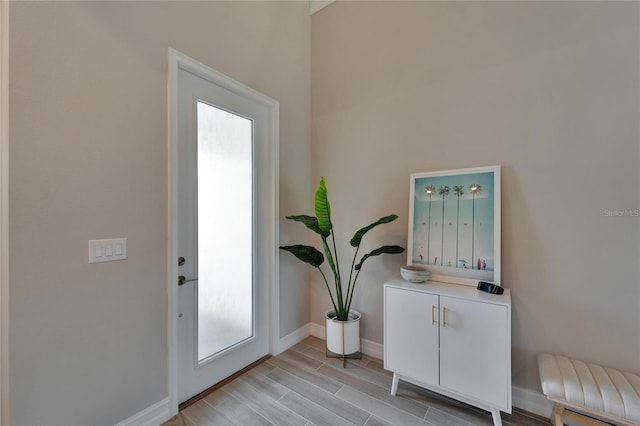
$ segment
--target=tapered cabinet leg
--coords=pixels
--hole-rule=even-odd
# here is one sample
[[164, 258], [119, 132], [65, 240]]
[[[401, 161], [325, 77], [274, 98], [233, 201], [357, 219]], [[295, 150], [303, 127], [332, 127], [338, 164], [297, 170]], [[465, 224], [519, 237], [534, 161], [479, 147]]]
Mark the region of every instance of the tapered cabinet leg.
[[502, 426], [500, 411], [501, 410], [493, 408], [492, 407], [491, 412], [493, 418], [494, 426]]
[[400, 377], [399, 376], [397, 373], [394, 373], [393, 376], [391, 390], [391, 395], [395, 396], [396, 395]]

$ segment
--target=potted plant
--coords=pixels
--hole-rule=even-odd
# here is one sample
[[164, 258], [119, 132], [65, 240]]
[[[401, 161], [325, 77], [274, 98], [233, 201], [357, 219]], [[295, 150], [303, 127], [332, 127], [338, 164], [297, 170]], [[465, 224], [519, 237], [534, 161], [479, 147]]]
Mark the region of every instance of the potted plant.
[[[331, 212], [324, 177], [322, 177], [315, 195], [315, 216], [301, 215], [285, 217], [290, 220], [301, 222], [308, 228], [320, 236], [324, 254], [313, 246], [299, 245], [281, 246], [280, 249], [290, 252], [298, 259], [318, 269], [323, 279], [331, 299], [333, 309], [326, 312], [326, 342], [328, 350], [346, 359], [346, 356], [360, 351], [360, 344], [359, 321], [361, 317], [360, 313], [351, 309], [351, 305], [356, 283], [365, 261], [371, 257], [383, 254], [395, 254], [402, 253], [405, 249], [397, 245], [386, 245], [364, 254], [356, 265], [357, 255], [364, 235], [376, 226], [395, 221], [398, 216], [394, 214], [383, 217], [371, 224], [358, 230], [350, 241], [350, 245], [355, 248], [355, 251], [349, 272], [348, 281], [344, 281], [341, 272], [331, 218]], [[326, 256], [333, 279], [333, 286], [330, 285], [327, 276], [321, 268]]]

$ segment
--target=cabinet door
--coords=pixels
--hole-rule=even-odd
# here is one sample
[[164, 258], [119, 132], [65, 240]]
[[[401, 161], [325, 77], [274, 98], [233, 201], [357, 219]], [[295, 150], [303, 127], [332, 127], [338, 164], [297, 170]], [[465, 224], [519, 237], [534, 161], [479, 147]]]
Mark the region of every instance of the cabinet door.
[[510, 339], [508, 335], [508, 312], [505, 306], [441, 296], [441, 309], [442, 321], [440, 333], [440, 385], [456, 392], [497, 407], [506, 407], [508, 403], [508, 386], [510, 363]]
[[414, 291], [387, 287], [385, 291], [385, 333], [384, 337], [385, 363], [385, 368], [401, 375], [407, 376], [427, 384], [437, 385], [439, 376], [438, 353], [438, 296]]

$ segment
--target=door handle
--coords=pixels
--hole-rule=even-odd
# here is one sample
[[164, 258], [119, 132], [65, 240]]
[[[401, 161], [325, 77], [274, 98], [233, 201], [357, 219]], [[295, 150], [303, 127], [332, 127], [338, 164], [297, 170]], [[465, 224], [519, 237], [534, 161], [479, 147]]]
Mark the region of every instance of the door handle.
[[178, 285], [181, 286], [189, 282], [195, 281], [199, 280], [197, 278], [189, 279], [187, 280], [185, 276], [181, 275], [178, 278]]
[[436, 324], [435, 317], [435, 312], [436, 306], [434, 305], [432, 305], [432, 309], [431, 313], [432, 319], [432, 325], [434, 325]]
[[442, 327], [446, 327], [446, 309], [444, 306], [442, 309]]

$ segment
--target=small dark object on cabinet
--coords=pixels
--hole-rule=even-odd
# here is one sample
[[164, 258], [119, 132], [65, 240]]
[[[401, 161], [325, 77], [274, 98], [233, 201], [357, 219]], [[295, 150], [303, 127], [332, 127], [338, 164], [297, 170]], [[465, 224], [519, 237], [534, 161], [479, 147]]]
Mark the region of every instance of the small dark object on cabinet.
[[478, 290], [486, 292], [492, 294], [496, 294], [500, 295], [504, 293], [504, 289], [502, 287], [495, 284], [483, 281], [479, 281], [477, 288]]

